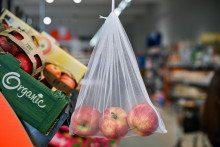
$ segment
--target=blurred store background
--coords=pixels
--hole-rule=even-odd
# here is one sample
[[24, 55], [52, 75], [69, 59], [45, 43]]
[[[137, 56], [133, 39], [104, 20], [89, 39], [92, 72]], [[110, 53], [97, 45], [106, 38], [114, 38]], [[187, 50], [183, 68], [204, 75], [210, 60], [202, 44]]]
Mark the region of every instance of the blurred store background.
[[[117, 13], [127, 33], [136, 56], [140, 71], [151, 99], [157, 107], [160, 112], [168, 131], [166, 135], [156, 134], [146, 138], [140, 137], [132, 137], [120, 140], [119, 147], [143, 147], [147, 146], [152, 147], [157, 147], [161, 146], [166, 147], [178, 147], [182, 146], [187, 147], [192, 146], [207, 147], [212, 146], [207, 133], [214, 130], [204, 131], [209, 127], [203, 128], [204, 113], [207, 100], [215, 97], [214, 107], [218, 113], [210, 113], [209, 115], [214, 115], [216, 126], [214, 133], [220, 144], [220, 114], [220, 94], [216, 91], [220, 90], [219, 83], [215, 83], [214, 77], [219, 76], [218, 70], [220, 66], [220, 0], [116, 0]], [[99, 19], [99, 15], [103, 16], [107, 16], [111, 10], [111, 0], [25, 0], [1, 0], [0, 8], [6, 8], [37, 30], [41, 31], [45, 31], [55, 38], [62, 48], [84, 64], [87, 65], [94, 46], [98, 37], [97, 33], [105, 19]], [[46, 19], [44, 17], [51, 17]]]

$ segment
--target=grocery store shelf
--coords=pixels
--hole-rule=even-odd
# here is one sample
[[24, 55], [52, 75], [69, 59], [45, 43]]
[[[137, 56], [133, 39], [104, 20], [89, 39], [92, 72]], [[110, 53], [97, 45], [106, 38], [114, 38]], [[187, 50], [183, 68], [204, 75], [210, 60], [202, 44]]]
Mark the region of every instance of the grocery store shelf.
[[172, 80], [171, 82], [174, 84], [181, 84], [193, 86], [206, 88], [209, 87], [209, 83], [196, 82], [187, 80]]
[[177, 95], [172, 92], [170, 93], [170, 97], [174, 99], [175, 100], [179, 100], [194, 101], [195, 103], [195, 104], [199, 105], [203, 105], [205, 101], [205, 99], [203, 98], [196, 98], [183, 96]]
[[170, 63], [169, 68], [180, 68], [192, 70], [213, 70], [217, 68], [217, 66], [211, 65], [195, 65], [181, 64], [171, 64]]

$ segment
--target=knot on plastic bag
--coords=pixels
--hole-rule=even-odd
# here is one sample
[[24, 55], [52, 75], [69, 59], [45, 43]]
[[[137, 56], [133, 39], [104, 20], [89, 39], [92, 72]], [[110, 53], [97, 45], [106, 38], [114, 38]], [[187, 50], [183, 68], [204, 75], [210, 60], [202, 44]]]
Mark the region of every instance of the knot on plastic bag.
[[99, 18], [102, 19], [106, 19], [108, 17], [104, 17], [100, 15], [99, 14]]

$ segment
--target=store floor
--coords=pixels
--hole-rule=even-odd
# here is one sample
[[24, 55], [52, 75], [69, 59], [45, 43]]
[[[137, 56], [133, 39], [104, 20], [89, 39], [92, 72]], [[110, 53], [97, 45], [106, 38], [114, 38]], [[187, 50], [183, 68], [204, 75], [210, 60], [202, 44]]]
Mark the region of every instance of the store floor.
[[[176, 114], [170, 111], [169, 108], [157, 108], [159, 111], [161, 115], [165, 125], [168, 132], [167, 134], [161, 134], [157, 133], [147, 137], [141, 137], [139, 136], [135, 137], [131, 137], [123, 139], [121, 141], [118, 147], [206, 147], [211, 147], [209, 142], [208, 141], [206, 136], [200, 132], [191, 133], [189, 134], [185, 134], [181, 131], [181, 127], [178, 124]], [[182, 139], [182, 143], [178, 145], [178, 141], [181, 137]], [[194, 140], [197, 135], [197, 141]], [[193, 143], [197, 142], [196, 143], [196, 144]]]

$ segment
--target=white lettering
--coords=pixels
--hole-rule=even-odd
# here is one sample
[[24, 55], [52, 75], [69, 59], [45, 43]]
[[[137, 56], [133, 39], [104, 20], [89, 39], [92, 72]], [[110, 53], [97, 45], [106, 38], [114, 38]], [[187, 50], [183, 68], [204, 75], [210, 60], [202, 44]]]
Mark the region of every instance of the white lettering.
[[32, 94], [31, 90], [30, 92], [29, 90], [26, 94], [26, 96], [30, 99]]
[[41, 100], [38, 102], [38, 106], [42, 108], [43, 108], [47, 105], [43, 105], [39, 104], [44, 102], [45, 101]]
[[18, 94], [16, 95], [20, 98], [23, 97], [26, 93], [28, 90], [27, 88], [23, 88], [21, 91], [22, 95], [19, 96]]
[[24, 86], [20, 85], [17, 90], [19, 91], [19, 90], [24, 88]]
[[[18, 73], [14, 72], [10, 72], [6, 74], [5, 74], [3, 78], [2, 77], [2, 82], [3, 86], [7, 89], [11, 89], [9, 90], [13, 89], [16, 89], [20, 84], [20, 78], [19, 80], [20, 75]], [[12, 79], [13, 81], [13, 79], [17, 81], [17, 85], [13, 86], [10, 81]]]
[[33, 102], [37, 96], [36, 97], [34, 93], [30, 98]]
[[[38, 107], [43, 108], [47, 106], [45, 104], [44, 106], [43, 94], [41, 94], [41, 93], [37, 95], [33, 93], [27, 88], [22, 85], [21, 86], [21, 82], [19, 78], [21, 76], [18, 73], [14, 72], [8, 72], [10, 73], [5, 74], [3, 78], [2, 79], [3, 86], [7, 89], [12, 90], [16, 89], [18, 93], [17, 94], [18, 97], [21, 98], [25, 96], [26, 97], [32, 101], [32, 103], [36, 104]], [[15, 83], [10, 81], [12, 80], [15, 80], [16, 81], [15, 85], [11, 85]]]

